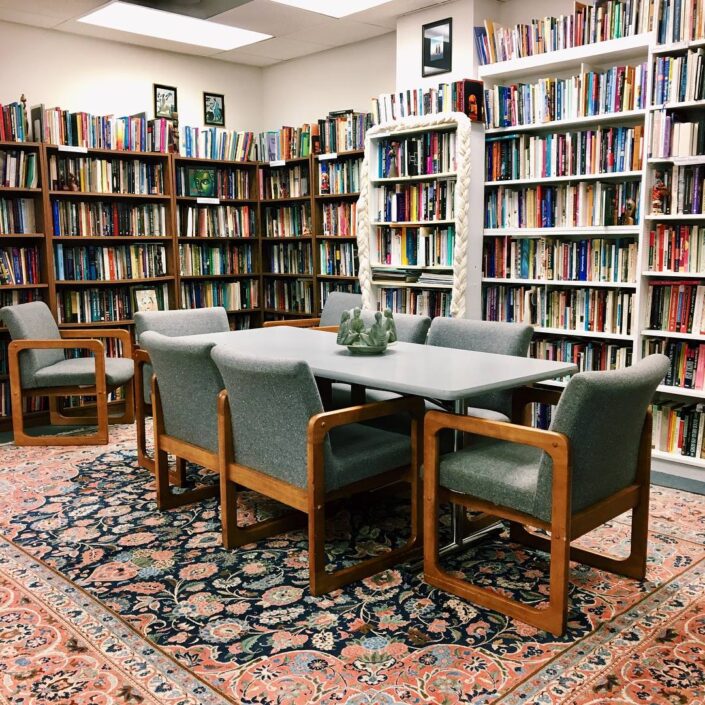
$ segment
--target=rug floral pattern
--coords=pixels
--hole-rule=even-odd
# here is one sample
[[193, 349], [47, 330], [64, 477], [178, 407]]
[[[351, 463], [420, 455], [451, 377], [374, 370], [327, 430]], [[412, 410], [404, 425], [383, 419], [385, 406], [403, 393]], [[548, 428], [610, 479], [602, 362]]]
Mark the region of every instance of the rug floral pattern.
[[[387, 705], [474, 703], [705, 703], [705, 620], [702, 601], [705, 584], [705, 502], [703, 497], [658, 488], [654, 489], [648, 576], [643, 584], [574, 564], [571, 575], [571, 605], [568, 634], [559, 639], [431, 588], [409, 566], [401, 566], [319, 598], [308, 592], [307, 544], [304, 532], [296, 531], [230, 552], [221, 549], [219, 511], [215, 500], [169, 512], [156, 512], [152, 477], [135, 464], [134, 430], [125, 426], [113, 431], [113, 443], [102, 451], [91, 448], [0, 448], [0, 531], [18, 548], [60, 573], [121, 618], [160, 650], [236, 703]], [[328, 560], [342, 566], [401, 540], [408, 522], [403, 502], [390, 498], [344, 506], [328, 519]], [[546, 556], [496, 539], [452, 561], [451, 568], [530, 602], [541, 602], [547, 593]], [[587, 545], [620, 553], [628, 550], [628, 518], [624, 517], [584, 539]], [[244, 520], [267, 515], [276, 509], [260, 496], [248, 495], [240, 503]]]

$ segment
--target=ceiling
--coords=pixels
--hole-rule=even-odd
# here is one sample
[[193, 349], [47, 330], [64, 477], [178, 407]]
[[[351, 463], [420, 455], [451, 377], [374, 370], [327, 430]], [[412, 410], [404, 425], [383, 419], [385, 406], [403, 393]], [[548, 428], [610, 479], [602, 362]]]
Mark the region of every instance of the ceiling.
[[0, 0], [0, 20], [24, 24], [182, 53], [209, 57], [230, 62], [258, 66], [267, 66], [395, 31], [397, 19], [401, 16], [430, 6], [442, 4], [448, 0], [391, 0], [382, 5], [338, 19], [266, 0], [133, 0], [140, 4], [178, 12], [246, 29], [271, 34], [273, 38], [235, 50], [222, 51], [107, 29], [78, 22], [77, 18], [105, 4], [106, 0], [32, 0]]

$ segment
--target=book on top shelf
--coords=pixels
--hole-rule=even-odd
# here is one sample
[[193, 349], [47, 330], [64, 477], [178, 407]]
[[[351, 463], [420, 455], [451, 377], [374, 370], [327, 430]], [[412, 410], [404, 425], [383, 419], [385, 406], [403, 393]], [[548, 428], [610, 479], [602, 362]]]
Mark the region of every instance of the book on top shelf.
[[705, 38], [705, 7], [701, 0], [661, 0], [657, 37], [660, 44], [666, 44], [692, 41]]
[[0, 104], [0, 142], [4, 141], [9, 142], [24, 142], [31, 141], [32, 136], [27, 118], [26, 100], [23, 95], [20, 100], [6, 105]]

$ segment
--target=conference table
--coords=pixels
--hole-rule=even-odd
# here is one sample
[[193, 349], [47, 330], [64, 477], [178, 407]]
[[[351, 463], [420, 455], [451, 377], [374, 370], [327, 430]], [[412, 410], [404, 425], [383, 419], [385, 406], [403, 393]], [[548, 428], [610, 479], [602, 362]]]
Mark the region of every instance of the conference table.
[[[579, 369], [571, 363], [501, 355], [427, 345], [397, 342], [389, 346], [383, 355], [357, 355], [337, 344], [335, 333], [294, 327], [275, 327], [188, 336], [189, 341], [210, 341], [220, 345], [231, 346], [240, 353], [259, 358], [286, 358], [306, 361], [317, 378], [420, 397], [442, 402], [456, 413], [465, 413], [468, 401], [474, 396], [488, 392], [509, 389], [573, 374]], [[453, 517], [453, 541], [444, 549], [444, 553], [467, 545], [479, 535], [460, 536], [464, 509], [455, 506]]]

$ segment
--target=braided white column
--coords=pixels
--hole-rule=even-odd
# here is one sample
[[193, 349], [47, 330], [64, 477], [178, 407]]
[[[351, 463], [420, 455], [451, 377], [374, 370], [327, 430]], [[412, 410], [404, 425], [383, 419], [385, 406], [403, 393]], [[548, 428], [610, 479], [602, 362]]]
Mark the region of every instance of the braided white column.
[[364, 307], [377, 309], [377, 301], [372, 289], [371, 248], [372, 232], [370, 214], [370, 198], [372, 189], [370, 181], [370, 159], [372, 155], [372, 138], [389, 135], [409, 130], [448, 126], [456, 126], [456, 154], [457, 176], [454, 201], [455, 221], [455, 241], [451, 311], [453, 317], [464, 317], [467, 283], [467, 252], [470, 226], [469, 197], [471, 178], [471, 121], [464, 113], [454, 112], [404, 118], [372, 127], [366, 134], [365, 154], [361, 170], [361, 190], [357, 205], [357, 236], [359, 263], [359, 277]]

